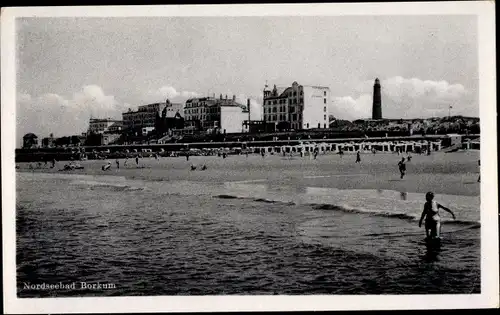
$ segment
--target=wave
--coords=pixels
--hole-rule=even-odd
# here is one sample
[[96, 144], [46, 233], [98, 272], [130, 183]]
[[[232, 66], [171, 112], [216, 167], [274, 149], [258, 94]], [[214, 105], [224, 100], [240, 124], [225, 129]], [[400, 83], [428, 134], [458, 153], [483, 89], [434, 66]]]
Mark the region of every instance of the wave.
[[[415, 222], [419, 220], [420, 216], [408, 213], [401, 213], [384, 211], [350, 207], [346, 205], [328, 204], [306, 203], [305, 205], [310, 207], [315, 210], [324, 210], [339, 211], [351, 213], [357, 213], [392, 218]], [[298, 205], [293, 202], [287, 202], [262, 198], [245, 197], [233, 195], [222, 194], [213, 196], [214, 198], [227, 199], [234, 199], [249, 200], [257, 202], [291, 205]], [[443, 219], [442, 222], [455, 225], [468, 226], [468, 228], [480, 228], [481, 224], [477, 221], [461, 220], [453, 220]]]
[[77, 185], [81, 185], [93, 187], [104, 187], [109, 188], [115, 191], [129, 191], [142, 190], [146, 190], [146, 187], [142, 187], [132, 186], [124, 184], [105, 182], [89, 180], [76, 180], [71, 182], [71, 184]]
[[247, 198], [240, 197], [229, 195], [225, 195], [224, 194], [220, 195], [214, 196], [214, 198], [227, 199], [249, 199]]
[[223, 194], [219, 194], [221, 195], [217, 195], [213, 196], [213, 198], [224, 199], [232, 199], [249, 200], [257, 202], [276, 204], [293, 205], [297, 204], [293, 202], [287, 202], [276, 200], [272, 200], [264, 198], [260, 198], [246, 197], [231, 195]]

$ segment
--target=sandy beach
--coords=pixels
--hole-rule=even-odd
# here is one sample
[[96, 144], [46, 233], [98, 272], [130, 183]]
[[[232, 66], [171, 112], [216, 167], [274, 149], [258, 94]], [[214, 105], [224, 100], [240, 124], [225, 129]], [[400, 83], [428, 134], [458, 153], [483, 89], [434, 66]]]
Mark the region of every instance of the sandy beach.
[[[187, 162], [185, 157], [141, 158], [137, 167], [134, 159], [128, 159], [126, 166], [123, 159], [119, 159], [121, 168], [117, 169], [115, 160], [111, 160], [111, 169], [103, 172], [101, 168], [108, 160], [78, 161], [85, 169], [69, 171], [60, 171], [67, 162], [57, 162], [56, 167], [52, 169], [42, 164], [40, 169], [29, 170], [29, 163], [18, 163], [19, 171], [70, 173], [96, 175], [115, 175], [133, 179], [142, 179], [158, 181], [166, 181], [181, 180], [212, 183], [218, 183], [232, 181], [263, 182], [273, 185], [324, 187], [343, 189], [384, 189], [405, 192], [423, 193], [430, 191], [440, 194], [478, 196], [480, 192], [480, 185], [477, 181], [479, 170], [477, 163], [480, 151], [468, 151], [451, 153], [435, 152], [431, 155], [414, 155], [411, 161], [407, 163], [407, 175], [400, 180], [397, 164], [403, 155], [391, 154], [363, 154], [361, 163], [355, 163], [355, 155], [347, 154], [342, 157], [335, 154], [320, 154], [316, 160], [308, 157], [268, 155], [264, 158], [257, 155], [246, 155], [229, 156], [225, 159], [214, 156], [191, 156]], [[191, 165], [197, 166], [197, 170], [191, 171]], [[202, 165], [207, 165], [207, 170], [200, 170]], [[36, 163], [31, 163], [36, 168]]]

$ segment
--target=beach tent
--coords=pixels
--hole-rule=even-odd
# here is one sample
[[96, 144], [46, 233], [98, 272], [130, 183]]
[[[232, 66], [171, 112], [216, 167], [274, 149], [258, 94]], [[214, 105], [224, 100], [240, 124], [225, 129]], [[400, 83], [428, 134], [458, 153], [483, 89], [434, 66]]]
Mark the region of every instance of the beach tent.
[[461, 145], [462, 141], [462, 136], [459, 134], [447, 134], [447, 141], [449, 144], [449, 146], [452, 146]]
[[414, 143], [415, 142], [408, 142], [406, 143], [405, 144], [405, 152], [411, 152], [413, 151]]
[[434, 151], [438, 151], [441, 150], [441, 141], [436, 141], [432, 143], [432, 148]]
[[470, 149], [476, 150], [480, 150], [480, 138], [479, 138], [472, 140], [470, 143]]

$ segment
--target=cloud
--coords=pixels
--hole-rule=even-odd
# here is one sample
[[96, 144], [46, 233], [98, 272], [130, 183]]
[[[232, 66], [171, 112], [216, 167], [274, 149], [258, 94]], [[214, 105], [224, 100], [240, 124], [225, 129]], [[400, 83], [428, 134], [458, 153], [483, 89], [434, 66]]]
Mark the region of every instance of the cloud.
[[199, 93], [187, 91], [183, 91], [182, 93], [181, 91], [181, 96], [184, 98], [192, 98], [199, 97], [200, 95]]
[[[476, 101], [471, 97], [471, 93], [461, 84], [451, 84], [445, 80], [438, 81], [428, 80], [424, 80], [416, 78], [404, 78], [400, 76], [393, 77], [381, 80], [382, 110], [383, 117], [388, 118], [411, 118], [441, 116], [448, 115], [449, 106], [453, 106], [453, 114], [471, 115], [471, 107], [475, 108], [476, 112], [475, 116], [479, 116], [479, 108]], [[329, 111], [337, 117], [345, 119], [355, 119], [371, 117], [372, 98], [373, 88], [373, 81], [363, 81], [355, 89], [355, 96], [334, 97]]]
[[144, 94], [144, 100], [149, 103], [158, 102], [163, 102], [167, 99], [176, 102], [181, 102], [186, 100], [190, 98], [198, 97], [202, 96], [198, 93], [193, 91], [178, 91], [175, 87], [166, 85], [168, 86], [163, 86], [155, 90], [150, 90]]
[[334, 97], [331, 104], [329, 108], [329, 113], [335, 117], [339, 119], [343, 119], [352, 120], [363, 118], [371, 118], [372, 96], [367, 94], [363, 94], [357, 98], [354, 98], [350, 96], [338, 97]]
[[19, 93], [17, 97], [17, 101], [20, 102], [27, 102], [31, 100], [31, 95], [27, 93]]
[[89, 119], [91, 116], [96, 117], [121, 119], [121, 114], [127, 107], [119, 102], [112, 95], [106, 95], [101, 87], [94, 85], [83, 86], [80, 91], [67, 98], [61, 95], [53, 93], [48, 93], [34, 97], [27, 93], [20, 93], [17, 97], [16, 115], [17, 125], [17, 136], [18, 144], [24, 134], [31, 132], [35, 133], [41, 138], [45, 137], [52, 133], [56, 136], [64, 136], [78, 134], [85, 132], [88, 128]]
[[417, 78], [406, 79], [402, 77], [398, 76], [383, 80], [381, 82], [383, 94], [394, 100], [398, 100], [406, 98], [421, 99], [426, 99], [430, 101], [455, 100], [460, 98], [466, 94], [467, 92], [463, 85], [459, 84], [451, 84], [446, 81], [421, 80]]
[[250, 99], [250, 110], [251, 120], [261, 120], [263, 115], [262, 102], [258, 102], [260, 101], [254, 97], [248, 96], [245, 94], [241, 94], [237, 96], [236, 97], [236, 101], [246, 106], [247, 104], [247, 100]]

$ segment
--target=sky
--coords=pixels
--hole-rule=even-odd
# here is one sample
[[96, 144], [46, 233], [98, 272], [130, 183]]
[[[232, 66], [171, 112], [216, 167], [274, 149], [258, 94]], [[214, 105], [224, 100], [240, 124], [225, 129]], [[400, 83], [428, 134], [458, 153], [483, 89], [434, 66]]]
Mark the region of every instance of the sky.
[[382, 112], [384, 118], [420, 118], [448, 115], [450, 105], [452, 115], [479, 116], [478, 83], [477, 20], [475, 16], [421, 16], [342, 16], [218, 17], [20, 18], [16, 19], [17, 66], [16, 129], [18, 141], [25, 133], [32, 132], [42, 138], [52, 133], [56, 136], [79, 134], [87, 130], [89, 117], [108, 117], [120, 119], [122, 112], [140, 105], [164, 101], [184, 102], [191, 97], [211, 95], [233, 95], [246, 104], [247, 97], [252, 100], [252, 120], [261, 118], [262, 91], [266, 82], [271, 86], [289, 86], [296, 80], [299, 84], [329, 86], [332, 97], [328, 112], [337, 118], [351, 120], [371, 117], [373, 85], [375, 78], [380, 78], [382, 89]]

